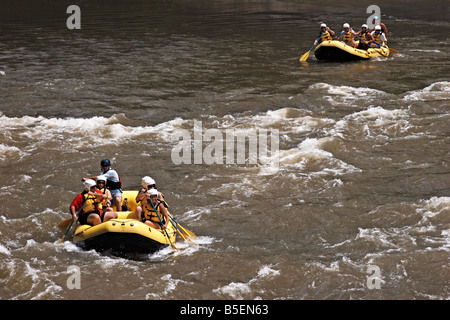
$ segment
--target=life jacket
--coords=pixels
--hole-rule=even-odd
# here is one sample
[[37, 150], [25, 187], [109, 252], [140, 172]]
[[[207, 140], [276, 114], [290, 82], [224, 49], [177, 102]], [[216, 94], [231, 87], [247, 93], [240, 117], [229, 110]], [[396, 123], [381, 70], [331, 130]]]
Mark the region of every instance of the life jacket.
[[320, 42], [329, 41], [327, 40], [332, 40], [332, 37], [328, 30], [323, 33], [321, 33], [322, 35], [320, 39]]
[[367, 32], [363, 33], [361, 32], [359, 36], [363, 41], [367, 41], [369, 40], [367, 36], [368, 33]]
[[[100, 203], [102, 208], [103, 208], [107, 207], [108, 203], [108, 199], [103, 199]], [[104, 194], [107, 194], [107, 189], [106, 187], [102, 189], [98, 189], [98, 192], [100, 192]]]
[[[91, 214], [90, 213], [96, 212], [102, 215], [102, 209], [101, 205], [102, 201], [97, 198], [97, 197], [89, 195], [87, 192], [84, 196], [85, 202], [83, 206], [82, 213], [84, 213], [79, 215]], [[96, 190], [96, 192], [101, 192], [100, 190]]]
[[[147, 200], [145, 204], [142, 204], [142, 208], [143, 210], [144, 216], [142, 220], [145, 222], [147, 220], [157, 223], [161, 223], [151, 203], [148, 203], [152, 200]], [[161, 210], [161, 206], [162, 202], [158, 200], [158, 202], [155, 207], [158, 213], [160, 218], [162, 219], [164, 224], [164, 216]]]
[[349, 31], [347, 32], [343, 32], [342, 36], [342, 40], [346, 43], [351, 43], [353, 41], [354, 35]]
[[[122, 187], [122, 181], [120, 175], [117, 174], [119, 179], [119, 181], [117, 182], [112, 181], [108, 179], [107, 178], [106, 184], [106, 188], [110, 189], [111, 190], [121, 189]], [[111, 168], [107, 170], [111, 170]], [[107, 172], [106, 170], [105, 174]]]

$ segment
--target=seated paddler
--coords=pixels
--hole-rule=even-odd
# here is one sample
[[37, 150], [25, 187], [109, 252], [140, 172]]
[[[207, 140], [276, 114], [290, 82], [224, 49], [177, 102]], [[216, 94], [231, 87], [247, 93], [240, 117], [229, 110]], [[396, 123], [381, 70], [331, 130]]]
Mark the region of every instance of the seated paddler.
[[387, 40], [386, 36], [385, 35], [382, 31], [382, 29], [380, 25], [377, 25], [376, 24], [375, 29], [371, 34], [374, 40], [372, 44], [370, 45], [373, 47], [377, 47], [386, 46]]
[[354, 48], [358, 45], [354, 42], [354, 37], [356, 33], [354, 32], [348, 23], [344, 23], [343, 26], [343, 31], [336, 37], [337, 39]]
[[315, 46], [325, 41], [332, 40], [332, 38], [335, 34], [335, 32], [328, 27], [325, 23], [322, 23], [320, 26], [320, 32], [318, 38], [315, 40], [314, 45]]
[[[72, 215], [73, 220], [77, 220], [82, 224], [89, 224], [93, 226], [117, 217], [117, 213], [113, 211], [110, 207], [103, 208], [102, 203], [109, 197], [105, 194], [97, 189], [95, 180], [89, 179], [84, 182], [84, 190], [79, 194], [76, 197], [72, 202], [70, 206], [70, 212]], [[77, 213], [80, 215], [77, 217]]]
[[368, 32], [368, 28], [367, 24], [363, 24], [361, 27], [361, 31], [357, 32], [356, 35], [359, 39], [360, 40], [358, 45], [357, 48], [357, 49], [361, 49], [366, 50], [370, 48], [372, 43], [373, 43], [374, 39], [370, 32]]
[[152, 188], [146, 192], [142, 200], [141, 201], [141, 205], [136, 207], [135, 214], [137, 219], [150, 226], [156, 229], [166, 229], [169, 222], [169, 219], [167, 209], [163, 201], [158, 200], [158, 191]]

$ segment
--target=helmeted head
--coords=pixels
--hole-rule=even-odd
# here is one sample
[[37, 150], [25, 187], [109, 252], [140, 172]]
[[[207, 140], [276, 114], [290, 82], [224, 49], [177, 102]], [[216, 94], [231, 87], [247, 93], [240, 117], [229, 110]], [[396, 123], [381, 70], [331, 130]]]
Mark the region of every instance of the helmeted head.
[[101, 160], [101, 165], [102, 167], [111, 166], [111, 163], [109, 159], [106, 158]]
[[327, 27], [328, 26], [324, 23], [323, 22], [320, 26], [321, 29], [326, 29]]
[[100, 176], [97, 176], [96, 181], [97, 185], [102, 184], [103, 184], [104, 187], [106, 184], [107, 179], [106, 176], [102, 175], [98, 175]]
[[155, 180], [148, 176], [146, 176], [142, 178], [142, 186], [146, 189], [156, 188], [156, 184]]
[[364, 24], [360, 27], [363, 29], [367, 29], [368, 27], [368, 25], [366, 24]]
[[150, 197], [150, 198], [153, 202], [156, 201], [156, 200], [158, 196], [158, 191], [155, 189], [151, 189], [147, 191], [147, 192]]
[[87, 180], [83, 183], [84, 187], [85, 192], [86, 191], [90, 191], [91, 188], [96, 186], [96, 182], [94, 180], [90, 179]]
[[380, 25], [376, 25], [375, 27], [375, 31], [381, 31], [382, 29]]
[[344, 29], [346, 29], [350, 28], [350, 25], [348, 23], [344, 23], [343, 26]]

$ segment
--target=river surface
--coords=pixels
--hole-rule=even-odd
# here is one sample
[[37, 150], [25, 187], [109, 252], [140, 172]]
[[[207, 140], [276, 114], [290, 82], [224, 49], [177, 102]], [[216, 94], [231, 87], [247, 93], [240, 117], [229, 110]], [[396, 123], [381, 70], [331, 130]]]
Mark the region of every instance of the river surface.
[[[23, 1], [2, 1], [0, 5], [0, 245], [0, 299], [450, 299], [450, 80], [448, 47], [449, 21], [448, 1], [376, 1], [389, 32], [389, 45], [401, 53], [365, 61], [342, 63], [318, 62], [312, 52], [307, 63], [299, 64], [299, 57], [310, 49], [323, 21], [338, 33], [345, 21], [357, 29], [367, 20], [370, 1], [199, 1], [77, 1], [81, 11], [81, 29], [69, 30], [66, 26], [68, 1]], [[136, 260], [81, 249], [69, 240], [58, 244], [63, 232], [56, 225], [69, 217], [69, 204], [82, 189], [81, 177], [99, 174], [102, 158], [109, 158], [122, 178], [124, 190], [138, 190], [143, 175], [153, 176], [179, 222], [198, 236], [194, 244], [176, 242], [177, 252], [170, 247]], [[229, 133], [267, 138], [271, 152], [256, 155], [247, 150], [220, 153], [219, 144], [209, 145], [207, 132], [221, 145]], [[185, 148], [188, 161], [180, 162], [179, 148], [182, 134], [204, 139], [199, 149]], [[68, 289], [71, 265], [81, 270], [81, 289]], [[211, 146], [215, 146], [220, 157], [208, 162]]]

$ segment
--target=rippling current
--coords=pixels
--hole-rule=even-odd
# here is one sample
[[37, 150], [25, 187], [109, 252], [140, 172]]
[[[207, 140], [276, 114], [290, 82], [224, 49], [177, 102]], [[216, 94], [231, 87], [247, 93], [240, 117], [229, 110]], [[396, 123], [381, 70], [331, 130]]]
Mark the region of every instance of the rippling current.
[[[318, 62], [312, 52], [307, 63], [300, 64], [298, 58], [310, 49], [322, 21], [339, 33], [344, 22], [348, 22], [356, 29], [370, 17], [365, 11], [372, 2], [333, 1], [131, 1], [78, 1], [81, 11], [81, 30], [69, 30], [66, 25], [68, 1], [3, 1], [0, 5], [0, 215], [0, 299], [449, 299], [450, 205], [450, 81], [448, 45], [449, 19], [446, 1], [376, 2], [389, 32], [389, 45], [401, 53], [382, 58], [348, 63]], [[56, 225], [69, 217], [69, 204], [82, 189], [81, 177], [99, 174], [99, 161], [107, 156], [121, 176], [126, 190], [138, 190], [142, 176], [153, 176], [181, 224], [199, 236], [194, 245], [177, 241], [178, 252], [169, 247], [149, 256], [130, 259], [80, 249], [69, 240], [58, 244], [63, 232]], [[178, 145], [177, 132], [187, 132], [194, 136], [195, 123], [201, 123], [202, 133], [215, 128], [225, 137], [225, 132], [278, 132], [279, 148], [272, 156], [278, 162], [238, 163], [173, 163], [173, 150]], [[80, 267], [81, 289], [68, 289], [69, 266]]]

